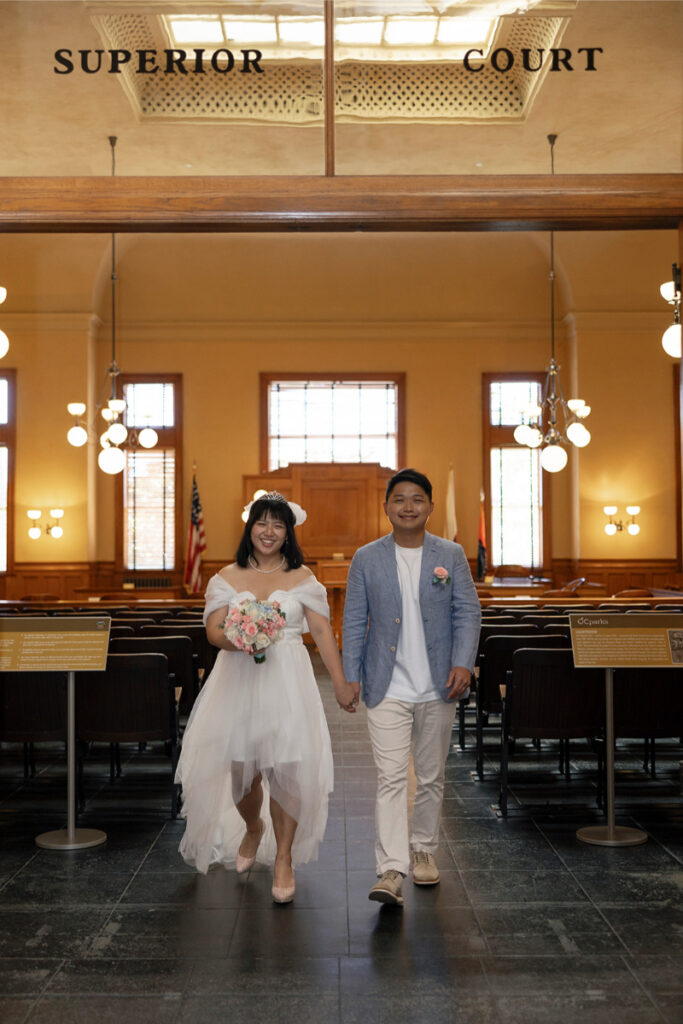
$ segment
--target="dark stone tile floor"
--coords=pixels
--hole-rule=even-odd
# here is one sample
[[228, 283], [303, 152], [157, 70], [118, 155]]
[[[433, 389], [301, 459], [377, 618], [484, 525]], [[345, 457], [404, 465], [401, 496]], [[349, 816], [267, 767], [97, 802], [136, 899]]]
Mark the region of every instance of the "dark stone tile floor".
[[487, 732], [485, 781], [474, 777], [473, 729], [462, 752], [455, 741], [448, 762], [439, 862], [443, 881], [434, 889], [407, 887], [403, 910], [369, 903], [366, 892], [373, 883], [373, 769], [364, 713], [349, 717], [337, 709], [322, 671], [318, 671], [335, 751], [336, 780], [327, 833], [318, 862], [298, 870], [296, 904], [279, 908], [270, 901], [270, 872], [257, 868], [244, 878], [218, 868], [201, 877], [184, 865], [176, 850], [184, 825], [167, 817], [169, 769], [161, 749], [124, 748], [122, 777], [109, 784], [107, 749], [94, 749], [86, 768], [87, 807], [78, 823], [107, 831], [106, 846], [72, 853], [38, 849], [35, 834], [64, 825], [65, 773], [60, 745], [37, 748], [37, 777], [25, 782], [20, 747], [0, 745], [0, 1023], [62, 1024], [203, 1024], [291, 1024], [403, 1024], [537, 1024], [679, 1024], [683, 1019], [683, 814], [681, 800], [681, 748], [673, 741], [659, 741], [657, 779], [643, 773], [638, 744], [620, 744], [617, 754], [617, 821], [645, 829], [649, 839], [643, 846], [617, 849], [589, 846], [576, 839], [576, 828], [604, 821], [595, 805], [594, 763], [583, 743], [574, 744], [570, 781], [558, 777], [556, 745], [519, 744], [511, 766], [510, 812], [506, 821], [497, 814], [497, 751], [495, 730]]

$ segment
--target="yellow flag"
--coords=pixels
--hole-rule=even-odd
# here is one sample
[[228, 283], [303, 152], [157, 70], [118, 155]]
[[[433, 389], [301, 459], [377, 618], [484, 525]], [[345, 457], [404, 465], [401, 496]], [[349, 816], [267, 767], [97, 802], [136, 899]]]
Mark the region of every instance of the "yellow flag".
[[443, 536], [450, 540], [457, 540], [458, 529], [456, 515], [455, 500], [454, 472], [452, 466], [449, 470], [446, 492], [446, 509]]

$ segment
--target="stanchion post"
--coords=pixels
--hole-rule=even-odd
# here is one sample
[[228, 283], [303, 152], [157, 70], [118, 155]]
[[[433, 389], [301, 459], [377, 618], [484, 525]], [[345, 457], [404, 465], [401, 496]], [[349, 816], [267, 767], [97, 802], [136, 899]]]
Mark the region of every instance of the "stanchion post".
[[614, 740], [614, 668], [605, 668], [605, 767], [606, 773], [605, 784], [607, 811], [607, 826], [590, 826], [579, 829], [576, 834], [581, 841], [594, 845], [609, 846], [628, 846], [639, 845], [647, 841], [647, 833], [639, 829], [615, 825], [615, 783]]
[[76, 765], [75, 746], [76, 742], [75, 727], [75, 672], [70, 670], [67, 674], [67, 828], [43, 833], [35, 837], [36, 844], [42, 848], [49, 849], [74, 850], [97, 846], [103, 844], [107, 838], [106, 832], [96, 829], [75, 828], [76, 808]]

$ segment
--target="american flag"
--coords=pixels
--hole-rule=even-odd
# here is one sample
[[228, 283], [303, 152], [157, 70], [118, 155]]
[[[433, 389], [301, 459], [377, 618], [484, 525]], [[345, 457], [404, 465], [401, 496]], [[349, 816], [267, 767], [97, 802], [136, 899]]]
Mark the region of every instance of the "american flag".
[[196, 593], [202, 590], [202, 561], [201, 557], [206, 548], [203, 516], [196, 479], [193, 475], [191, 516], [190, 521], [184, 580], [185, 589], [189, 593]]

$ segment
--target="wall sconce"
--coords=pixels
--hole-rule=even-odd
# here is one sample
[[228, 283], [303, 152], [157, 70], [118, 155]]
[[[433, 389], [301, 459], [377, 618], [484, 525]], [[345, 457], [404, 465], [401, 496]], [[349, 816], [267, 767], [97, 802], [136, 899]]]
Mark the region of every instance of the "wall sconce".
[[663, 299], [674, 307], [674, 323], [667, 328], [662, 336], [662, 346], [667, 354], [676, 359], [681, 359], [681, 267], [674, 263], [672, 267], [672, 280], [660, 285], [660, 293]]
[[633, 536], [639, 535], [640, 527], [635, 518], [640, 512], [640, 506], [626, 506], [626, 511], [627, 515], [631, 516], [631, 522], [626, 524], [621, 520], [615, 521], [613, 517], [615, 516], [618, 510], [618, 506], [604, 506], [603, 510], [605, 515], [609, 517], [609, 521], [604, 527], [605, 533], [609, 536], [613, 536], [617, 533], [626, 529], [629, 534]]
[[28, 509], [27, 516], [34, 524], [29, 528], [28, 533], [29, 537], [34, 540], [39, 539], [43, 532], [55, 539], [61, 538], [63, 534], [63, 529], [59, 522], [64, 515], [64, 510], [59, 508], [53, 508], [49, 510], [49, 516], [57, 522], [48, 522], [43, 526], [37, 525], [37, 521], [41, 518], [42, 512], [37, 509]]

